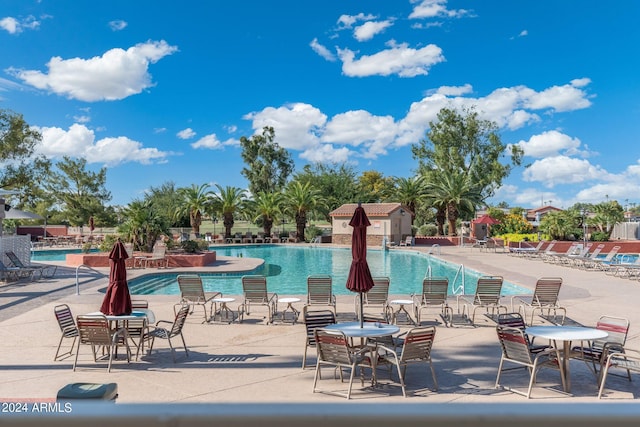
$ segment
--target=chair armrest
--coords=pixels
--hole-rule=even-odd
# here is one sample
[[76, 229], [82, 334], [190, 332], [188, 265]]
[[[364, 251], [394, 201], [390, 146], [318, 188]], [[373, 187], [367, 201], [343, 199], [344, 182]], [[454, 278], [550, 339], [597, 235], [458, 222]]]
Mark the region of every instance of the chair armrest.
[[171, 321], [164, 320], [160, 320], [156, 322], [155, 326], [159, 326], [160, 324], [164, 324], [163, 323], [172, 325], [174, 323]]

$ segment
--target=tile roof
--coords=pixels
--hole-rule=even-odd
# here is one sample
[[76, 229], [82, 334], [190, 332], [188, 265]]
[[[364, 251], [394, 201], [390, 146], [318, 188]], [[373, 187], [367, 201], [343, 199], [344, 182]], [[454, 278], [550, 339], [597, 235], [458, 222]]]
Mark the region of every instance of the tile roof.
[[[364, 209], [367, 216], [388, 216], [401, 208], [408, 212], [410, 212], [407, 208], [400, 203], [363, 203], [362, 206]], [[345, 216], [352, 217], [358, 204], [354, 203], [352, 204], [344, 204], [328, 214], [332, 217], [337, 216]]]

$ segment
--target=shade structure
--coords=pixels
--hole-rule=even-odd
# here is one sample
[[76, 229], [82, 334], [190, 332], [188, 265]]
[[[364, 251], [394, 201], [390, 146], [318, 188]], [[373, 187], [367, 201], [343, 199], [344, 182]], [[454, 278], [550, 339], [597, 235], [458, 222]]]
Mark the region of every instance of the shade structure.
[[4, 219], [36, 219], [41, 220], [45, 218], [35, 213], [20, 210], [12, 208], [5, 212]]
[[127, 276], [125, 260], [129, 257], [123, 243], [119, 239], [114, 245], [109, 255], [110, 265], [110, 274], [108, 287], [100, 311], [106, 315], [129, 315], [132, 311], [131, 299], [127, 281]]
[[363, 302], [362, 293], [369, 291], [374, 285], [366, 257], [367, 251], [366, 239], [367, 231], [367, 227], [371, 225], [363, 207], [359, 203], [350, 221], [349, 225], [353, 227], [352, 240], [352, 262], [347, 280], [346, 286], [350, 291], [359, 293], [360, 303], [360, 326], [363, 327]]
[[476, 224], [484, 224], [491, 225], [498, 224], [501, 222], [488, 215], [482, 215], [482, 216], [472, 221]]

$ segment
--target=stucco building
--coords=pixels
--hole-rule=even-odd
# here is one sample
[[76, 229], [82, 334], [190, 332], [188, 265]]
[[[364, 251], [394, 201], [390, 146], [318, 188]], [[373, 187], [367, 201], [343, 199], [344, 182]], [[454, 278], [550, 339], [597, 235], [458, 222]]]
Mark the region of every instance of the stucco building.
[[[411, 222], [412, 212], [405, 206], [400, 203], [366, 203], [362, 205], [371, 224], [367, 229], [367, 245], [371, 247], [377, 246], [381, 246], [386, 236], [386, 242], [394, 242], [398, 244], [411, 234]], [[353, 228], [348, 225], [358, 205], [354, 204], [345, 204], [329, 213], [332, 220], [332, 242], [336, 244], [341, 244], [350, 245]]]

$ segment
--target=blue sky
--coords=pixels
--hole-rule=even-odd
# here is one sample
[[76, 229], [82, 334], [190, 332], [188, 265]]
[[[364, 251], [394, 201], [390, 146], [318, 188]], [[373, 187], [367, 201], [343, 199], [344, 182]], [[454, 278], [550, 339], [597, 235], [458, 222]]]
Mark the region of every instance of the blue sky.
[[144, 195], [145, 190], [171, 180], [179, 186], [205, 183], [246, 187], [238, 140], [270, 126], [275, 127], [277, 143], [291, 151], [298, 171], [309, 162], [350, 162], [359, 172], [375, 169], [387, 176], [412, 176], [417, 166], [411, 155], [411, 145], [421, 140], [441, 107], [475, 106], [482, 117], [498, 123], [503, 142], [523, 146], [527, 168], [517, 168], [490, 202], [533, 208], [546, 204], [567, 208], [577, 202], [595, 203], [615, 199], [624, 204], [639, 203], [640, 165], [640, 85], [638, 61], [640, 2], [633, 1], [547, 0], [499, 1], [389, 0], [308, 2], [287, 0], [259, 1], [142, 1], [0, 0], [0, 108], [18, 112], [44, 135], [39, 151], [56, 160], [65, 155], [86, 158], [91, 168], [108, 167], [107, 187], [113, 194], [112, 204], [125, 204]]

